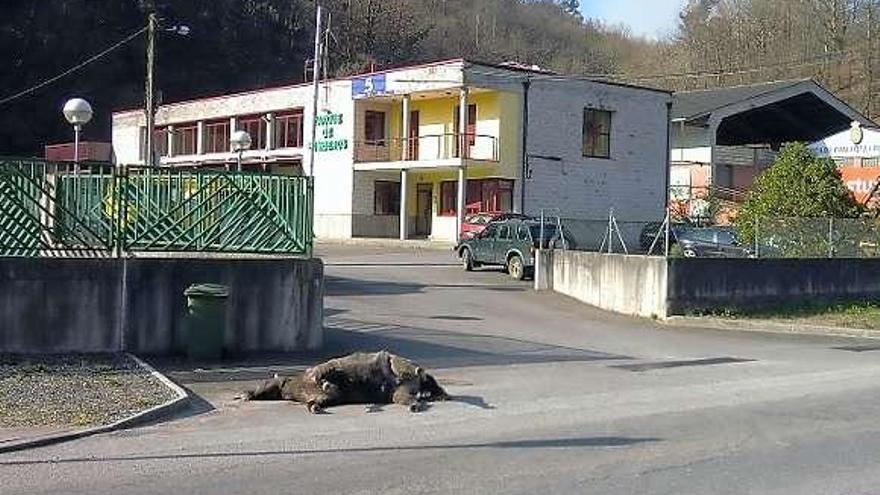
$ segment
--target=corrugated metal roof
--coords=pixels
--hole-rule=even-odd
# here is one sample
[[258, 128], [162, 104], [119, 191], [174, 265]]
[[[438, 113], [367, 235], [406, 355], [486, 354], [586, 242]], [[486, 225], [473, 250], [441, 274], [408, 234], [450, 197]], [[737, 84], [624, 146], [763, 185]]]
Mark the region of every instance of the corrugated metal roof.
[[673, 94], [672, 118], [677, 119], [691, 119], [710, 114], [715, 110], [737, 103], [751, 99], [784, 89], [809, 81], [810, 79], [777, 81], [744, 86], [693, 91], [677, 92]]

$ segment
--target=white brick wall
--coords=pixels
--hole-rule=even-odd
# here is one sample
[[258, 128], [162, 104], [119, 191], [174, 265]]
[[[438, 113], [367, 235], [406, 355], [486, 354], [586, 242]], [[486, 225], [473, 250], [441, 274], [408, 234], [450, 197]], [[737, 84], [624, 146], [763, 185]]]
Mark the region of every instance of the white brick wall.
[[[609, 208], [614, 207], [618, 221], [655, 220], [664, 216], [665, 190], [667, 175], [667, 102], [671, 100], [668, 94], [586, 81], [534, 80], [529, 96], [528, 154], [558, 157], [559, 161], [529, 158], [531, 178], [526, 181], [526, 211], [535, 214], [541, 208], [560, 208], [562, 216], [583, 219], [607, 218]], [[613, 111], [611, 131], [611, 159], [586, 158], [582, 153], [583, 107]]]

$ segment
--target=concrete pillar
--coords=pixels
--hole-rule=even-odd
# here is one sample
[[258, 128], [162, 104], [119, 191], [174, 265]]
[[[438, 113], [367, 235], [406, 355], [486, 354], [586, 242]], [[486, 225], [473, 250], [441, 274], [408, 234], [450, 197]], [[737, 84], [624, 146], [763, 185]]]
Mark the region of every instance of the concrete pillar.
[[200, 120], [197, 124], [197, 135], [196, 150], [196, 154], [200, 155], [204, 154], [205, 122]]
[[465, 196], [467, 187], [466, 174], [466, 167], [461, 165], [458, 169], [457, 205], [456, 220], [456, 241], [461, 234], [462, 225], [464, 221], [465, 207]]
[[[167, 128], [166, 140], [167, 147], [167, 151], [166, 155], [169, 157], [174, 157], [174, 146], [173, 148], [174, 140], [174, 126], [169, 125]], [[161, 160], [157, 160], [158, 163], [161, 163]]]
[[404, 169], [401, 172], [400, 182], [401, 186], [400, 193], [399, 228], [400, 240], [407, 240], [407, 192], [408, 170]]
[[410, 117], [410, 95], [403, 95], [402, 110], [402, 120], [401, 141], [403, 145], [402, 154], [402, 159], [405, 161], [410, 159], [410, 145], [408, 137], [409, 137]]
[[275, 145], [274, 140], [274, 113], [269, 113], [265, 115], [266, 119], [266, 128], [265, 145], [267, 150], [273, 150]]
[[468, 140], [466, 135], [468, 124], [468, 94], [469, 92], [467, 87], [463, 87], [460, 89], [459, 102], [459, 128], [455, 131], [458, 133], [459, 155], [461, 159], [469, 158]]
[[718, 123], [710, 122], [708, 129], [710, 141], [710, 154], [709, 175], [707, 179], [707, 184], [709, 189], [706, 193], [711, 193], [713, 187], [717, 185], [717, 172], [716, 153], [717, 141]]
[[553, 262], [554, 250], [540, 249], [535, 253], [534, 282], [534, 289], [540, 291], [553, 290]]
[[228, 142], [228, 148], [230, 148], [226, 151], [234, 151], [232, 150], [231, 139], [232, 135], [236, 130], [237, 120], [235, 117], [231, 117], [230, 120], [228, 134], [227, 138]]

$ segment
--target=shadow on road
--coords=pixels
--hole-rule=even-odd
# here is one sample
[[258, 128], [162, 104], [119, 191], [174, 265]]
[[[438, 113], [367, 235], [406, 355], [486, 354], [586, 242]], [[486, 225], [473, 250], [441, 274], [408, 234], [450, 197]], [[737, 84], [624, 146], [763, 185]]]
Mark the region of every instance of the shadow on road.
[[421, 293], [428, 289], [434, 290], [451, 289], [471, 289], [478, 288], [484, 290], [507, 292], [522, 292], [530, 289], [528, 284], [512, 285], [468, 284], [431, 284], [405, 283], [375, 280], [353, 279], [337, 276], [325, 275], [325, 295], [338, 297], [371, 295], [375, 296], [408, 294]]
[[429, 368], [446, 368], [556, 362], [582, 362], [627, 360], [633, 357], [585, 349], [554, 345], [514, 338], [499, 336], [368, 322], [339, 317], [325, 319], [325, 349], [331, 355], [341, 355], [356, 351], [385, 349], [412, 359]]
[[449, 401], [454, 402], [459, 402], [467, 404], [482, 409], [489, 410], [496, 409], [495, 406], [487, 403], [484, 398], [479, 396], [465, 395], [455, 395], [450, 398]]
[[508, 337], [369, 322], [341, 317], [337, 314], [325, 319], [325, 346], [319, 353], [261, 353], [230, 358], [220, 362], [191, 362], [181, 357], [152, 358], [150, 363], [179, 383], [186, 383], [264, 380], [275, 374], [284, 375], [295, 373], [326, 359], [356, 352], [371, 352], [384, 349], [409, 358], [428, 368], [448, 368], [560, 362], [591, 362], [629, 360], [633, 357], [586, 349], [554, 345]]
[[607, 437], [585, 437], [554, 439], [540, 439], [446, 445], [435, 445], [349, 448], [310, 450], [278, 450], [243, 452], [217, 452], [182, 454], [127, 456], [52, 458], [43, 460], [0, 461], [0, 466], [19, 466], [52, 464], [161, 461], [172, 460], [264, 457], [287, 456], [298, 456], [320, 454], [386, 452], [440, 450], [460, 450], [490, 448], [504, 449], [621, 447], [645, 443], [660, 442], [659, 438], [645, 438], [609, 436]]

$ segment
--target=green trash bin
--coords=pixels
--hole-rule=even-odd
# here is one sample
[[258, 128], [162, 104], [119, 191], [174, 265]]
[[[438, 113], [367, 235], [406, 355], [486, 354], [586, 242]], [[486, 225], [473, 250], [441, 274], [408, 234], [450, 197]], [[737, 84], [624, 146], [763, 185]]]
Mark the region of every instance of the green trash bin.
[[183, 292], [187, 299], [187, 313], [185, 322], [186, 338], [186, 351], [189, 358], [195, 360], [216, 360], [222, 357], [225, 330], [226, 303], [229, 292], [228, 287], [216, 284], [193, 284]]

